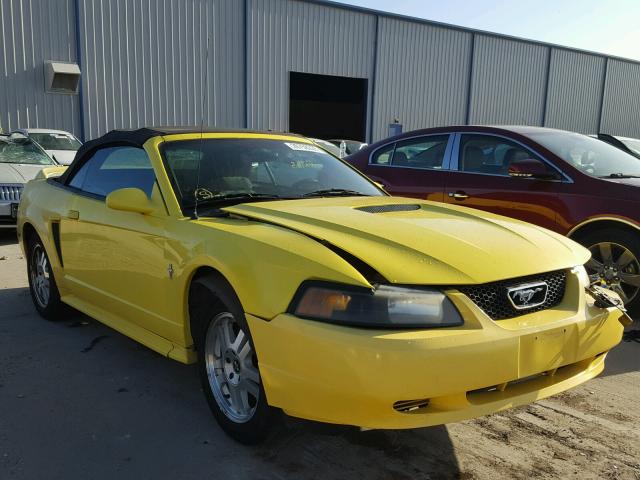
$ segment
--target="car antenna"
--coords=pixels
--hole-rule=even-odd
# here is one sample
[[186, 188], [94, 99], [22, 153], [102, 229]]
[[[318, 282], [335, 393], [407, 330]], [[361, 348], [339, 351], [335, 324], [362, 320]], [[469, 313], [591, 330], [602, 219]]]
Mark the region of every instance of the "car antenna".
[[199, 154], [196, 179], [196, 187], [194, 193], [195, 200], [193, 213], [191, 219], [198, 220], [198, 195], [200, 175], [200, 167], [203, 154], [203, 140], [204, 118], [205, 105], [208, 105], [208, 94], [209, 90], [208, 85], [208, 67], [209, 49], [210, 35], [208, 35], [207, 39], [205, 55], [205, 66], [204, 79], [201, 92], [202, 100], [202, 106], [200, 122], [200, 129]]

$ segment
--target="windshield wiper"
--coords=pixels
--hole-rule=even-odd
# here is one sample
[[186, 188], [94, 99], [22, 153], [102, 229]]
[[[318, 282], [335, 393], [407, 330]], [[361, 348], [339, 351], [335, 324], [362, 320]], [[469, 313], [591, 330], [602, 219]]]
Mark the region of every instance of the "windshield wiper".
[[369, 196], [363, 193], [353, 190], [333, 188], [329, 189], [323, 189], [310, 192], [306, 193], [302, 195], [303, 197], [328, 196]]
[[194, 208], [197, 202], [197, 207], [204, 206], [227, 206], [239, 203], [258, 201], [262, 201], [279, 200], [290, 199], [293, 197], [284, 197], [274, 194], [251, 193], [247, 192], [248, 193], [227, 194], [225, 195], [221, 194], [212, 196], [208, 198], [198, 199], [196, 203], [190, 205], [190, 208]]
[[[219, 208], [252, 201], [259, 201], [282, 200], [297, 198], [299, 197], [284, 197], [273, 194], [251, 193], [247, 192], [245, 193], [230, 194], [224, 195], [219, 194], [205, 199], [198, 199], [197, 204], [198, 211], [202, 207], [207, 212], [207, 216], [226, 216], [228, 215]], [[195, 203], [187, 207], [193, 211], [192, 218], [198, 218], [196, 211], [196, 205]]]
[[219, 195], [215, 195], [209, 198], [197, 200], [198, 205], [206, 205], [239, 201], [252, 200], [258, 201], [267, 200], [277, 200], [286, 199], [292, 197], [284, 197], [274, 194], [252, 193], [247, 192], [241, 193]]
[[602, 178], [613, 178], [617, 179], [636, 178], [640, 178], [640, 175], [627, 174], [621, 173], [611, 173], [611, 174], [599, 177]]

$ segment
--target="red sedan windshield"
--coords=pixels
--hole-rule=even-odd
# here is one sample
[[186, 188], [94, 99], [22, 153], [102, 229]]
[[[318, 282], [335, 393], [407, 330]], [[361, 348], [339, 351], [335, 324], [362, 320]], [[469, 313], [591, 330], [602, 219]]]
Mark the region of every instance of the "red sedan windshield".
[[633, 156], [609, 144], [594, 138], [575, 133], [559, 131], [542, 131], [527, 134], [531, 139], [537, 142], [576, 168], [589, 175], [599, 177], [632, 176], [640, 176], [640, 160]]

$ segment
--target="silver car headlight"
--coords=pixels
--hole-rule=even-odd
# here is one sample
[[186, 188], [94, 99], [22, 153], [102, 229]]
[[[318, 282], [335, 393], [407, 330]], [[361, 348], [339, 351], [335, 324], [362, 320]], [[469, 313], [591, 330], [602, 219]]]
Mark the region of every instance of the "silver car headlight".
[[349, 326], [365, 328], [432, 328], [458, 326], [463, 324], [462, 317], [449, 298], [437, 289], [401, 287], [383, 285], [370, 289], [320, 282], [309, 281], [302, 284], [291, 303], [288, 312], [302, 318]]

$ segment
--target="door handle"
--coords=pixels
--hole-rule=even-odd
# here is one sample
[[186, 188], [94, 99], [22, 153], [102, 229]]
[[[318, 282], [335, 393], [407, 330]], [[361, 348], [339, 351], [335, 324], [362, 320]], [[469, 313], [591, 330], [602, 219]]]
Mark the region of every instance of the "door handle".
[[469, 194], [468, 196], [464, 191], [457, 191], [455, 192], [449, 192], [448, 195], [450, 197], [460, 201], [469, 198]]
[[67, 216], [69, 219], [78, 220], [79, 218], [79, 211], [75, 210], [69, 210]]

